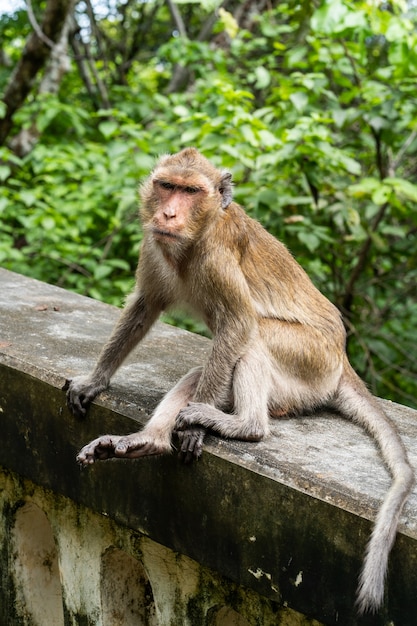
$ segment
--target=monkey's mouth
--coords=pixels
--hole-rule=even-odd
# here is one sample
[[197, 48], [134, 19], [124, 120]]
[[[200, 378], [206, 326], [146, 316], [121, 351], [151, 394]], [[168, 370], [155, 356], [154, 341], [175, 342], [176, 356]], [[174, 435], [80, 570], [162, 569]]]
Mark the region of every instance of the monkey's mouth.
[[159, 238], [164, 239], [166, 238], [174, 240], [181, 240], [181, 236], [179, 234], [168, 231], [158, 228], [153, 228], [152, 232], [154, 236], [158, 239]]

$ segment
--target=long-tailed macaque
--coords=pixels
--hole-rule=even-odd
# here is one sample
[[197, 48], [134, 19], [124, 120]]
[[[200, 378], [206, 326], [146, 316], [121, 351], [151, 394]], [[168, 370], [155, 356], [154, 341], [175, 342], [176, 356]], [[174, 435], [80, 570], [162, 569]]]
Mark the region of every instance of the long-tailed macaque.
[[339, 312], [316, 288], [285, 247], [233, 202], [231, 176], [227, 171], [216, 169], [196, 149], [188, 148], [174, 155], [162, 157], [141, 189], [141, 213], [144, 235], [134, 290], [93, 372], [87, 377], [78, 377], [66, 383], [68, 405], [75, 415], [84, 416], [89, 403], [108, 386], [111, 377], [131, 350], [141, 341], [162, 311], [183, 304], [205, 322], [213, 336], [212, 351], [206, 363], [190, 372], [166, 395], [142, 430], [127, 436], [105, 435], [87, 444], [77, 456], [82, 466], [111, 457], [130, 458], [171, 452], [173, 432], [179, 433], [181, 453], [186, 461], [201, 454], [204, 432], [208, 429], [225, 437], [257, 442], [268, 434], [269, 417], [301, 413], [328, 405], [361, 425], [373, 436], [392, 475], [393, 481], [377, 517], [360, 578], [357, 601], [360, 612], [376, 610], [382, 603], [388, 556], [394, 540], [399, 516], [413, 484], [414, 476], [404, 447], [394, 426], [350, 366], [345, 351], [345, 331]]

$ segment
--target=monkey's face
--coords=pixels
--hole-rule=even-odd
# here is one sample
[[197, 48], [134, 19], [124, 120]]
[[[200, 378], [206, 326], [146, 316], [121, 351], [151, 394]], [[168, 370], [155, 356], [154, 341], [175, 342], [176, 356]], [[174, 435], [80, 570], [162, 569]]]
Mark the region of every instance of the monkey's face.
[[142, 206], [141, 213], [144, 229], [152, 234], [154, 239], [167, 245], [171, 242], [192, 242], [204, 228], [207, 223], [216, 213], [221, 211], [221, 193], [215, 190], [213, 184], [206, 177], [194, 174], [191, 178], [158, 170], [151, 178], [146, 190], [142, 194]]
[[[196, 233], [201, 227], [206, 217], [207, 209], [214, 210], [214, 190], [207, 179], [201, 176], [193, 176], [191, 180], [187, 179], [182, 176], [164, 176], [164, 172], [160, 172], [157, 176], [153, 177], [152, 183], [155, 209], [151, 219], [151, 228], [155, 239], [162, 241], [194, 239]], [[220, 202], [216, 203], [220, 209]]]
[[158, 244], [172, 251], [180, 246], [184, 248], [198, 240], [203, 231], [216, 221], [232, 200], [230, 173], [217, 169], [195, 149], [188, 148], [175, 155], [162, 157], [151, 175], [141, 188], [142, 207], [141, 216], [144, 228]]

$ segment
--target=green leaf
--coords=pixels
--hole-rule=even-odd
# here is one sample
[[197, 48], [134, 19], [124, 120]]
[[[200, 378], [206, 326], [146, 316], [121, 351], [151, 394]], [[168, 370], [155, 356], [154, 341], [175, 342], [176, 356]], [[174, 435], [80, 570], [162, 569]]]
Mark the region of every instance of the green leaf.
[[315, 252], [320, 244], [320, 239], [313, 233], [309, 233], [301, 231], [302, 232], [297, 232], [297, 236], [300, 241], [307, 247], [310, 252]]
[[198, 136], [199, 136], [201, 132], [201, 128], [197, 127], [193, 128], [190, 128], [182, 133], [181, 137], [180, 138], [180, 142], [182, 145], [186, 145], [186, 146], [193, 143]]
[[113, 135], [116, 131], [118, 128], [118, 123], [114, 121], [108, 120], [110, 121], [105, 121], [100, 123], [99, 125], [99, 129], [103, 136], [107, 139]]
[[336, 33], [340, 33], [347, 29], [352, 29], [357, 30], [366, 28], [367, 24], [365, 13], [356, 6], [351, 11], [348, 7], [342, 0], [327, 0], [313, 15], [311, 19], [311, 26], [314, 31], [325, 33], [330, 35]]
[[388, 128], [389, 126], [389, 121], [386, 119], [380, 116], [373, 116], [367, 119], [367, 120], [370, 125], [374, 130], [378, 132], [382, 130], [384, 128]]
[[296, 109], [299, 113], [303, 112], [305, 108], [308, 103], [308, 97], [306, 93], [302, 92], [297, 92], [290, 94], [290, 100], [293, 104]]
[[346, 121], [348, 112], [344, 109], [337, 109], [332, 112], [333, 118], [335, 123], [338, 128], [342, 128]]
[[9, 166], [5, 165], [0, 165], [0, 179], [1, 181], [5, 181], [10, 175], [11, 173], [11, 169]]
[[262, 189], [257, 195], [257, 200], [258, 204], [260, 203], [264, 204], [268, 206], [275, 206], [273, 205], [277, 203], [277, 192], [272, 189]]
[[348, 10], [346, 6], [339, 0], [328, 1], [328, 0], [314, 13], [311, 19], [311, 26], [314, 31], [330, 34], [335, 32], [337, 26], [342, 23], [347, 14]]
[[46, 230], [52, 230], [56, 227], [56, 223], [54, 219], [51, 217], [44, 217], [41, 222], [42, 227]]
[[390, 18], [388, 27], [385, 33], [385, 36], [388, 41], [397, 42], [403, 40], [407, 38], [410, 31], [410, 22], [402, 17], [400, 18], [393, 15]]
[[174, 114], [182, 118], [184, 117], [188, 117], [190, 114], [190, 109], [183, 105], [178, 105], [173, 108], [173, 110]]
[[381, 184], [379, 180], [375, 178], [367, 177], [369, 178], [364, 178], [358, 183], [354, 185], [350, 185], [347, 189], [348, 192], [351, 196], [359, 198], [371, 195]]
[[389, 201], [390, 197], [393, 192], [393, 188], [388, 185], [382, 183], [372, 194], [372, 200], [375, 204], [380, 205], [384, 204]]
[[35, 203], [37, 198], [35, 194], [30, 190], [22, 190], [19, 195], [20, 200], [24, 203], [26, 207], [30, 207]]
[[263, 129], [259, 131], [259, 136], [262, 143], [265, 147], [273, 147], [280, 144], [277, 138], [273, 133], [268, 130], [264, 129]]
[[259, 143], [252, 128], [248, 124], [244, 124], [240, 127], [240, 131], [245, 140], [252, 146], [257, 146]]
[[400, 194], [404, 196], [408, 199], [414, 201], [412, 202], [417, 202], [417, 185], [414, 184], [404, 179], [400, 178], [387, 178], [383, 181], [387, 184], [392, 185], [396, 193]]
[[307, 48], [304, 46], [299, 46], [287, 51], [286, 58], [286, 62], [289, 68], [296, 67], [303, 61], [306, 56], [307, 52]]
[[100, 264], [95, 267], [94, 272], [94, 278], [99, 281], [100, 280], [107, 277], [108, 276], [112, 273], [113, 269], [112, 267], [108, 265]]
[[359, 175], [361, 174], [361, 166], [359, 162], [352, 158], [346, 155], [342, 154], [340, 157], [340, 160], [342, 164], [350, 174]]
[[263, 89], [267, 88], [270, 84], [271, 80], [270, 72], [266, 68], [262, 66], [256, 67], [254, 72], [256, 79], [255, 88], [259, 89]]
[[[219, 16], [219, 20], [225, 30], [231, 39], [235, 38], [239, 31], [239, 27], [238, 23], [233, 14], [226, 10], [222, 7], [220, 7], [218, 12]], [[210, 2], [201, 2], [202, 6], [207, 6]]]

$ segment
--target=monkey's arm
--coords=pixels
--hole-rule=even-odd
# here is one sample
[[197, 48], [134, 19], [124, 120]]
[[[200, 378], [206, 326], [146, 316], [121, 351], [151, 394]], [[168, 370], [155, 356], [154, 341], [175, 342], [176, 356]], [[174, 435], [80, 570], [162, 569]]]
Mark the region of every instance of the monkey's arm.
[[107, 387], [112, 376], [133, 348], [141, 341], [158, 317], [162, 309], [155, 302], [149, 303], [141, 290], [136, 290], [130, 296], [118, 322], [103, 349], [94, 370], [90, 375], [77, 377], [71, 380], [67, 380], [63, 389], [67, 391], [67, 405], [74, 415], [82, 418], [86, 413], [88, 406], [95, 397]]
[[211, 353], [205, 365], [193, 401], [210, 404], [220, 407], [230, 402], [230, 394], [233, 372], [237, 362], [244, 352], [257, 327], [257, 319], [248, 285], [238, 263], [231, 254], [219, 268], [217, 259], [209, 269], [210, 279], [206, 281], [206, 288], [203, 295], [204, 299], [203, 306], [206, 312], [210, 327], [213, 333], [213, 343]]
[[[183, 417], [196, 406], [209, 408], [207, 405], [221, 409], [230, 408], [235, 400], [233, 392], [233, 377], [237, 362], [245, 354], [257, 331], [257, 317], [248, 285], [235, 256], [229, 255], [220, 268], [217, 259], [213, 259], [212, 265], [203, 269], [205, 288], [202, 292], [203, 302], [201, 303], [209, 326], [213, 333], [212, 351], [205, 365], [190, 404], [183, 407], [179, 415]], [[201, 455], [206, 428], [195, 424], [176, 431], [180, 441], [180, 457], [187, 464]]]

